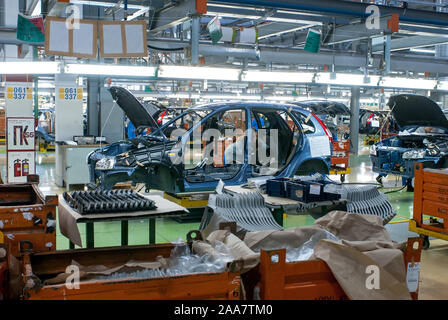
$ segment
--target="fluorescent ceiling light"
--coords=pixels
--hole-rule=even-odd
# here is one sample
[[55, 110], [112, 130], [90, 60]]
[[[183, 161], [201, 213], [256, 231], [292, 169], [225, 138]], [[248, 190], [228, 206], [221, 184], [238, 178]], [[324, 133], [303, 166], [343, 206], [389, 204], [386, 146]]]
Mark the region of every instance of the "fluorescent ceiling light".
[[246, 71], [242, 76], [242, 81], [255, 82], [272, 82], [295, 83], [307, 83], [312, 82], [315, 73], [297, 72], [280, 72], [258, 71]]
[[240, 72], [239, 69], [223, 68], [200, 67], [180, 66], [160, 66], [158, 73], [158, 78], [184, 79], [199, 80], [217, 80], [238, 81]]
[[65, 73], [73, 74], [88, 75], [120, 76], [139, 77], [155, 77], [156, 71], [156, 67], [134, 66], [110, 65], [77, 64], [67, 64], [65, 68]]
[[400, 78], [398, 77], [383, 77], [380, 82], [380, 86], [385, 87], [399, 88], [408, 89], [422, 89], [431, 90], [435, 88], [437, 84], [437, 80], [421, 79]]
[[416, 48], [411, 48], [410, 51], [413, 52], [424, 53], [431, 54], [435, 54], [435, 50], [433, 49]]
[[53, 74], [59, 72], [59, 62], [28, 62], [24, 61], [22, 62], [0, 62], [0, 74]]
[[196, 93], [171, 93], [166, 95], [167, 98], [184, 99], [199, 99], [200, 97], [200, 95]]
[[301, 101], [298, 99], [300, 99], [299, 97], [289, 96], [265, 96], [264, 99], [266, 100], [275, 101], [279, 101], [283, 102], [288, 101]]
[[439, 90], [448, 91], [448, 81], [440, 81], [438, 85], [437, 84], [437, 89]]
[[[345, 85], [346, 86], [378, 86], [379, 76], [368, 76], [366, 77], [362, 74], [346, 74], [342, 73], [332, 74], [336, 76], [332, 79], [331, 73], [326, 72], [324, 73], [317, 73], [316, 75], [315, 82], [321, 84]], [[365, 81], [365, 78], [371, 80], [368, 82]]]
[[242, 95], [234, 94], [236, 95], [228, 94], [204, 94], [200, 97], [204, 99], [224, 100], [261, 100], [261, 96], [259, 95]]

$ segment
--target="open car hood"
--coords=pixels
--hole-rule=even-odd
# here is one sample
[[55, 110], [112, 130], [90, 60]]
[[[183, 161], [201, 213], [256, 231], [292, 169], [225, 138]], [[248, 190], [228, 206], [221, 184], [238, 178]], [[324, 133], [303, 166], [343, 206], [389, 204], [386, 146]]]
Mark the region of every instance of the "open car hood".
[[157, 123], [146, 108], [127, 90], [121, 87], [117, 87], [113, 86], [109, 90], [113, 98], [126, 115], [136, 128], [143, 126], [158, 127]]
[[340, 115], [350, 115], [350, 111], [348, 107], [342, 103], [338, 102], [330, 101], [324, 101], [315, 100], [311, 101], [305, 101], [301, 102], [301, 106], [311, 109], [313, 113], [318, 114], [325, 114], [335, 117], [333, 116]]
[[388, 104], [392, 114], [396, 120], [400, 128], [415, 126], [424, 126], [448, 128], [448, 120], [438, 104], [432, 100], [422, 95], [404, 94], [403, 94], [390, 97]]

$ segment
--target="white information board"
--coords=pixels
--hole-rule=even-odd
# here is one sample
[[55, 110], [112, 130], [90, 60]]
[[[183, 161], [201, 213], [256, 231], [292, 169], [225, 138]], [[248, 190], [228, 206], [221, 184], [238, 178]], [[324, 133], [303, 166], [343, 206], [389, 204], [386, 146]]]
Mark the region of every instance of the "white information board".
[[311, 136], [309, 138], [311, 157], [315, 158], [316, 157], [323, 157], [331, 155], [330, 142], [328, 137], [326, 136]]
[[74, 136], [83, 136], [83, 89], [75, 86], [56, 86], [55, 103], [56, 107], [55, 110], [56, 124], [55, 129], [56, 141], [63, 141], [72, 140]]
[[10, 82], [5, 83], [5, 95], [6, 117], [33, 117], [33, 91], [32, 84], [27, 82], [18, 83]]
[[52, 17], [47, 17], [45, 20], [45, 53], [48, 55], [70, 56], [82, 58], [96, 58], [97, 54], [97, 20], [85, 20], [81, 19], [76, 22], [76, 26], [71, 27], [66, 18]]

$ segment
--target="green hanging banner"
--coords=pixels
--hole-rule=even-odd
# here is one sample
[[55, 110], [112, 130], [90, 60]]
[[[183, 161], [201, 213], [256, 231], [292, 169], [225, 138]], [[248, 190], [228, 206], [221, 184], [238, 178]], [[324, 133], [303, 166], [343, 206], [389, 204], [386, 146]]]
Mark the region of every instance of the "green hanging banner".
[[215, 17], [208, 23], [207, 28], [213, 44], [215, 44], [223, 37], [221, 25], [218, 17]]
[[320, 48], [321, 38], [321, 33], [318, 31], [314, 31], [316, 30], [309, 29], [306, 39], [304, 50], [315, 53], [319, 52]]
[[44, 27], [43, 20], [42, 16], [34, 16], [32, 17], [24, 15], [20, 13], [18, 15], [17, 24], [16, 39], [27, 42], [44, 42], [45, 38], [44, 31]]

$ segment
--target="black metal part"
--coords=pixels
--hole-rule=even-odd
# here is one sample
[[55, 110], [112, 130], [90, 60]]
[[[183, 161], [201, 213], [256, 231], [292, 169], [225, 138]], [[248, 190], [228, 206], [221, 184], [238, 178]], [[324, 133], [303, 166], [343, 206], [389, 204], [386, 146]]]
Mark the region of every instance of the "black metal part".
[[88, 214], [103, 213], [124, 212], [148, 210], [152, 210], [156, 209], [155, 202], [144, 197], [132, 190], [90, 190], [88, 191], [75, 191], [70, 194], [66, 192], [62, 195], [68, 204], [79, 213], [83, 215]]

